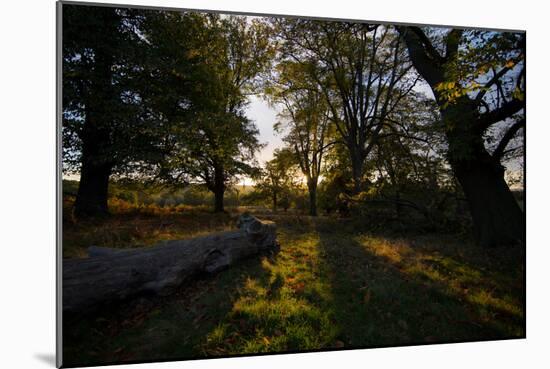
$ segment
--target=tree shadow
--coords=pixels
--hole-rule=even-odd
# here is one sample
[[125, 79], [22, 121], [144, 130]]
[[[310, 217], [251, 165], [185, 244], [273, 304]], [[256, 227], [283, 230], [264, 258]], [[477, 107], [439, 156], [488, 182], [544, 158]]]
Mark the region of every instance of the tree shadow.
[[[440, 282], [445, 290], [451, 290], [451, 295], [464, 298], [480, 308], [491, 311], [484, 311], [498, 316], [518, 327], [525, 333], [525, 323], [524, 310], [526, 298], [525, 281], [525, 245], [518, 245], [511, 247], [484, 248], [479, 246], [470, 238], [455, 234], [431, 233], [415, 233], [397, 236], [379, 231], [370, 234], [396, 244], [405, 244], [406, 253], [410, 254], [421, 265], [413, 273], [422, 278]], [[397, 264], [401, 269], [406, 263]], [[494, 324], [499, 321], [493, 320]]]
[[[465, 292], [455, 287], [462, 281], [477, 283], [471, 290], [482, 290], [493, 285], [489, 279], [492, 273], [477, 275], [477, 282], [452, 273], [439, 270], [434, 265], [454, 266], [448, 256], [433, 259], [433, 265], [426, 265], [418, 250], [407, 248], [413, 255], [405, 256], [403, 250], [395, 250], [402, 246], [394, 240], [383, 243], [379, 234], [367, 248], [359, 236], [342, 237], [340, 232], [334, 232], [321, 225], [317, 227], [323, 272], [332, 288], [332, 303], [336, 322], [341, 332], [339, 338], [347, 345], [357, 347], [370, 347], [487, 340], [524, 337], [525, 329], [523, 311], [515, 311], [513, 304], [499, 304], [502, 300], [491, 298], [494, 288], [486, 297], [478, 292], [470, 296], [465, 285]], [[459, 266], [458, 270], [469, 267], [466, 271], [476, 270], [466, 263], [454, 262]], [[427, 255], [436, 250], [427, 250]]]

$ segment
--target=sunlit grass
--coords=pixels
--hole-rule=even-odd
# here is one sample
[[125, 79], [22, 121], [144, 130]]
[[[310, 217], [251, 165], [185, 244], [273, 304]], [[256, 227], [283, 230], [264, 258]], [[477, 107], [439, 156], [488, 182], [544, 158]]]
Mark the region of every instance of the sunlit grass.
[[[395, 240], [393, 243], [382, 237], [368, 237], [362, 236], [357, 238], [364, 247], [375, 255], [391, 262], [401, 273], [421, 281], [426, 285], [436, 286], [440, 290], [460, 301], [464, 301], [476, 305], [479, 321], [487, 323], [494, 319], [496, 314], [511, 314], [520, 320], [524, 318], [522, 295], [518, 291], [523, 285], [522, 270], [516, 271], [510, 275], [503, 273], [496, 273], [485, 267], [481, 269], [468, 265], [466, 260], [461, 261], [433, 250], [433, 246], [426, 249], [425, 245], [417, 244], [413, 247], [408, 240]], [[523, 334], [523, 328], [511, 327], [509, 334]], [[503, 293], [499, 293], [495, 290], [508, 284], [508, 290]], [[494, 258], [493, 262], [498, 265], [499, 260]], [[469, 245], [461, 245], [465, 248], [472, 247]]]
[[314, 234], [294, 237], [281, 233], [279, 237], [282, 247], [278, 256], [272, 259], [263, 258], [260, 265], [266, 273], [260, 278], [247, 278], [244, 284], [239, 290], [239, 297], [234, 303], [231, 311], [220, 325], [208, 335], [206, 342], [202, 348], [206, 354], [219, 352], [230, 353], [278, 352], [292, 350], [317, 349], [323, 347], [329, 347], [335, 342], [338, 331], [333, 323], [333, 311], [325, 308], [330, 297], [330, 285], [324, 281], [319, 280], [318, 239]]

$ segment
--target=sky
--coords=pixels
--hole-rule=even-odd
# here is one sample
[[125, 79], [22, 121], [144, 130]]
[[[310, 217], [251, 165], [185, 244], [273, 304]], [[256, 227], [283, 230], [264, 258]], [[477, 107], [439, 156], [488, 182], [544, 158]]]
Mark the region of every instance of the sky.
[[260, 132], [259, 138], [260, 142], [267, 145], [260, 151], [258, 158], [259, 163], [263, 164], [273, 158], [273, 152], [275, 149], [283, 146], [282, 137], [274, 132], [273, 126], [277, 121], [277, 110], [269, 106], [267, 102], [257, 95], [253, 95], [250, 99], [250, 104], [248, 107], [246, 114], [248, 118], [254, 121]]

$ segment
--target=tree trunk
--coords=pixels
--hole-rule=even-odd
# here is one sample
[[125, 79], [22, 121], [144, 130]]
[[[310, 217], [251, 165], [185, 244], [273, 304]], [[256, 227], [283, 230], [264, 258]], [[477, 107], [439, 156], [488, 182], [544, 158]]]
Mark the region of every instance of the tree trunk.
[[225, 181], [224, 170], [222, 165], [216, 165], [214, 169], [214, 193], [215, 201], [214, 212], [224, 212], [224, 201], [225, 185]]
[[395, 209], [396, 217], [399, 219], [401, 219], [403, 214], [403, 207], [401, 201], [401, 192], [398, 190], [396, 190], [395, 193], [395, 199], [397, 200], [395, 203]]
[[272, 195], [272, 200], [273, 212], [276, 212], [277, 210], [277, 204], [278, 206], [277, 199], [277, 194], [274, 192]]
[[421, 29], [413, 27], [398, 27], [400, 34], [404, 37], [412, 62], [417, 70], [429, 84], [438, 103], [442, 116], [448, 144], [447, 156], [455, 175], [464, 191], [473, 221], [475, 234], [478, 244], [488, 247], [523, 242], [525, 238], [525, 226], [524, 215], [504, 180], [504, 169], [498, 160], [490, 155], [485, 148], [483, 140], [483, 127], [479, 127], [480, 113], [476, 102], [467, 96], [460, 97], [450, 105], [439, 94], [439, 83], [454, 79], [446, 75], [450, 66], [457, 62], [459, 36], [449, 34], [446, 43], [445, 63], [433, 57], [434, 47], [427, 51], [426, 40]]
[[278, 246], [276, 240], [276, 228], [273, 222], [259, 220], [251, 215], [243, 214], [238, 221], [239, 230], [226, 232], [185, 240], [167, 241], [156, 246], [134, 249], [114, 249], [95, 247], [89, 247], [89, 258], [65, 260], [63, 264], [63, 311], [71, 316], [83, 314], [94, 310], [99, 307], [147, 294], [156, 294], [165, 295], [171, 293], [176, 288], [196, 275], [202, 273], [214, 273], [242, 259], [264, 251], [276, 251]]
[[363, 166], [363, 161], [359, 155], [353, 155], [351, 156], [352, 162], [352, 171], [353, 183], [354, 187], [353, 190], [353, 194], [358, 194], [361, 192], [362, 188]]
[[[113, 165], [113, 155], [109, 155], [113, 125], [113, 103], [117, 98], [112, 81], [112, 71], [113, 59], [112, 50], [99, 39], [95, 49], [93, 77], [90, 90], [85, 97], [85, 116], [84, 125], [80, 137], [82, 141], [82, 150], [80, 180], [74, 211], [76, 217], [89, 217], [104, 216], [108, 214], [108, 184]], [[109, 12], [107, 17], [109, 21], [105, 20], [109, 28], [103, 31], [113, 30], [118, 21], [116, 14]]]
[[487, 247], [503, 246], [522, 242], [525, 238], [525, 228], [524, 215], [504, 179], [504, 168], [498, 163], [493, 162], [488, 154], [466, 162], [454, 163], [453, 168], [454, 172], [464, 191], [469, 207], [473, 222], [475, 237], [479, 245]]
[[442, 111], [443, 119], [448, 128], [446, 134], [449, 146], [448, 151], [448, 159], [453, 171], [463, 190], [468, 204], [473, 223], [476, 241], [480, 246], [489, 247], [502, 246], [519, 243], [525, 239], [525, 225], [523, 213], [504, 179], [504, 168], [497, 159], [492, 157], [486, 150], [482, 136], [476, 129], [476, 111], [467, 104], [457, 104]]
[[89, 217], [95, 217], [108, 215], [108, 192], [109, 178], [111, 173], [111, 169], [110, 165], [105, 163], [101, 164], [94, 163], [93, 160], [83, 160], [79, 185], [74, 209], [74, 213], [78, 218]]
[[308, 183], [309, 199], [309, 215], [312, 216], [316, 216], [318, 215], [317, 208], [317, 183], [312, 180], [311, 183]]
[[224, 206], [224, 189], [216, 188], [215, 194], [215, 206], [214, 211], [217, 212], [223, 212], [225, 211]]

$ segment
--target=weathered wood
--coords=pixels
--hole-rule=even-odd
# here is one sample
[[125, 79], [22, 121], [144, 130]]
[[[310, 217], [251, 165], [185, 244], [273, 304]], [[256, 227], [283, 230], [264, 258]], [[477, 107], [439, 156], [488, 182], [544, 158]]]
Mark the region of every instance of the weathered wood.
[[261, 221], [248, 214], [242, 214], [238, 222], [238, 230], [225, 232], [186, 240], [165, 241], [155, 246], [135, 249], [112, 249], [93, 246], [89, 248], [89, 258], [67, 260], [63, 262], [63, 309], [65, 313], [83, 313], [106, 303], [111, 303], [148, 293], [166, 295], [187, 280], [200, 273], [214, 273], [244, 258], [266, 251], [277, 250], [275, 223], [267, 221]]

